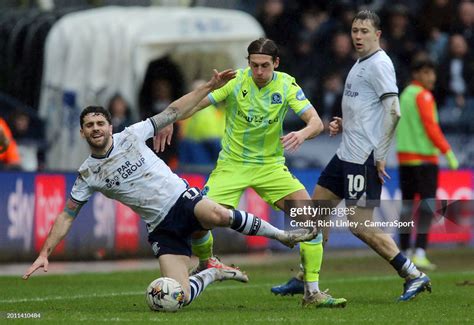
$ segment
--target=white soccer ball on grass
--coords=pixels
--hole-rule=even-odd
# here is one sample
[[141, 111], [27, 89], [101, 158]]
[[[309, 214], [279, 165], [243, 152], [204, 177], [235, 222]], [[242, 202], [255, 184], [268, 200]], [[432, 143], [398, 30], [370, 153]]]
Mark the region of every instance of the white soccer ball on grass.
[[185, 300], [185, 296], [182, 287], [179, 282], [174, 279], [166, 277], [161, 277], [151, 282], [148, 287], [146, 293], [146, 300], [148, 305], [152, 310], [157, 311], [174, 312], [181, 308], [184, 304]]

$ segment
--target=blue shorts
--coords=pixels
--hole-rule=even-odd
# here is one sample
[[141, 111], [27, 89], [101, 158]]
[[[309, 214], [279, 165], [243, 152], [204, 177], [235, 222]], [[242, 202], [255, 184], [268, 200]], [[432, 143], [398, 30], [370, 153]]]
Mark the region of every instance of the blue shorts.
[[319, 185], [329, 190], [341, 198], [345, 199], [347, 206], [356, 205], [365, 193], [366, 206], [378, 206], [381, 193], [382, 185], [379, 178], [372, 153], [364, 164], [359, 164], [343, 161], [335, 155], [323, 171], [318, 181]]
[[196, 231], [205, 230], [194, 215], [194, 208], [198, 202], [203, 199], [200, 190], [194, 187], [188, 189], [182, 194], [163, 220], [148, 236], [148, 240], [152, 247], [154, 254], [157, 258], [162, 255], [169, 254], [191, 256], [192, 252], [191, 247], [191, 234]]

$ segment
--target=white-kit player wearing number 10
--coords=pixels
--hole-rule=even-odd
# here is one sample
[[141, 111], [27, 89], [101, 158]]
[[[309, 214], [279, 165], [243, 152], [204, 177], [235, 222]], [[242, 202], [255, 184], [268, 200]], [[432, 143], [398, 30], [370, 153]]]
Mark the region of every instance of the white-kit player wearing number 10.
[[[395, 71], [392, 61], [380, 47], [380, 18], [373, 12], [365, 9], [356, 14], [352, 22], [351, 35], [356, 52], [359, 58], [347, 76], [343, 93], [342, 106], [343, 119], [336, 116], [329, 126], [330, 136], [342, 131], [342, 142], [335, 155], [321, 174], [311, 199], [326, 205], [336, 206], [343, 198], [347, 206], [356, 206], [356, 213], [346, 215], [347, 219], [358, 226], [349, 228], [353, 234], [363, 241], [393, 266], [400, 276], [405, 279], [402, 295], [397, 300], [404, 301], [412, 299], [419, 293], [425, 290], [431, 291], [430, 279], [423, 273], [419, 271], [411, 261], [401, 253], [390, 234], [384, 233], [379, 229], [366, 226], [365, 220], [372, 221], [374, 207], [379, 204], [382, 186], [385, 177], [390, 178], [385, 169], [385, 162], [390, 144], [400, 116], [400, 112]], [[306, 295], [303, 299], [303, 306], [315, 305], [315, 297]], [[312, 256], [305, 256], [301, 258], [308, 259]], [[327, 235], [326, 229], [322, 232]]]
[[[330, 134], [333, 135], [342, 130], [342, 142], [335, 155], [320, 176], [313, 199], [331, 200], [335, 203], [345, 198], [346, 205], [357, 206], [357, 213], [352, 216], [347, 216], [350, 221], [359, 221], [358, 228], [351, 228], [352, 232], [392, 265], [401, 277], [405, 279], [402, 295], [397, 300], [404, 301], [412, 299], [419, 293], [425, 290], [431, 291], [430, 279], [416, 268], [412, 262], [401, 253], [390, 234], [384, 233], [378, 229], [366, 227], [365, 220], [372, 220], [374, 207], [379, 205], [382, 186], [385, 181], [384, 177], [390, 178], [385, 169], [387, 155], [400, 115], [400, 111], [395, 71], [392, 61], [380, 47], [380, 19], [374, 12], [365, 10], [358, 13], [353, 20], [351, 34], [354, 46], [359, 58], [350, 71], [345, 82], [342, 104], [343, 119], [335, 118], [330, 125]], [[359, 201], [364, 195], [365, 203]]]
[[23, 276], [26, 280], [34, 271], [42, 267], [47, 271], [48, 257], [57, 245], [67, 234], [80, 209], [88, 200], [94, 192], [99, 192], [128, 206], [145, 221], [148, 231], [148, 239], [159, 262], [162, 276], [176, 279], [181, 285], [185, 294], [184, 305], [189, 304], [211, 283], [217, 280], [233, 279], [244, 282], [248, 281], [247, 275], [237, 269], [211, 268], [189, 277], [188, 270], [190, 266], [191, 244], [191, 234], [196, 231], [200, 231], [217, 227], [228, 227], [247, 235], [258, 235], [278, 240], [289, 247], [293, 247], [297, 242], [311, 240], [317, 235], [315, 230], [300, 229], [291, 231], [284, 231], [276, 228], [265, 221], [244, 211], [227, 209], [202, 196], [199, 189], [188, 187], [186, 182], [170, 170], [168, 166], [146, 146], [145, 141], [153, 136], [165, 126], [183, 117], [211, 91], [220, 87], [236, 75], [231, 69], [220, 72], [214, 71], [213, 77], [204, 85], [175, 101], [161, 113], [129, 127], [117, 134], [112, 135], [111, 115], [107, 110], [99, 106], [89, 106], [83, 110], [80, 117], [81, 135], [88, 143], [92, 153], [79, 168], [79, 174], [64, 209], [58, 216], [36, 260]]

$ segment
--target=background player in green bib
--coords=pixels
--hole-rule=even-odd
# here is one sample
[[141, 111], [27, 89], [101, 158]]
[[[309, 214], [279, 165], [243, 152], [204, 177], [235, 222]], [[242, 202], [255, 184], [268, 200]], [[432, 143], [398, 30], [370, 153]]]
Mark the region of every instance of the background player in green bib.
[[[438, 123], [438, 113], [435, 99], [431, 91], [435, 87], [436, 77], [436, 64], [424, 55], [412, 61], [412, 82], [403, 91], [400, 97], [400, 106], [403, 117], [400, 121], [396, 132], [397, 140], [397, 152], [399, 164], [399, 175], [403, 204], [402, 212], [400, 217], [400, 221], [412, 221], [414, 201], [417, 194], [420, 200], [416, 230], [416, 239], [414, 245], [415, 250], [411, 260], [419, 269], [432, 270], [437, 267], [427, 259], [425, 251], [428, 245], [428, 234], [432, 219], [436, 208], [434, 207], [438, 182], [438, 160], [439, 153], [444, 154], [451, 169], [456, 169], [460, 166], [456, 157], [444, 135]], [[411, 255], [410, 249], [411, 233], [414, 229], [402, 229], [399, 237], [401, 250], [407, 255]]]
[[[248, 58], [249, 68], [237, 70], [235, 78], [223, 87], [211, 93], [198, 104], [187, 116], [192, 114], [210, 105], [225, 101], [226, 113], [225, 133], [222, 142], [222, 148], [215, 168], [212, 172], [204, 189], [209, 197], [221, 205], [228, 207], [236, 207], [239, 203], [242, 194], [248, 188], [253, 188], [268, 204], [283, 210], [285, 200], [311, 200], [310, 196], [304, 187], [289, 171], [285, 165], [284, 150], [296, 151], [305, 140], [317, 136], [324, 128], [321, 120], [316, 111], [292, 76], [275, 70], [279, 65], [278, 47], [271, 39], [261, 38], [252, 42], [248, 47]], [[318, 295], [317, 306], [328, 307], [345, 307], [346, 299], [336, 299], [319, 290], [318, 282], [323, 253], [321, 233], [313, 241], [300, 244], [300, 250], [312, 258], [301, 259], [304, 272], [305, 290]], [[201, 260], [197, 271], [210, 267], [215, 267], [215, 263], [219, 263], [212, 255], [213, 240], [211, 232], [201, 232], [195, 234], [193, 241], [193, 252]], [[288, 109], [292, 109], [307, 125], [302, 129], [283, 136], [282, 124]]]

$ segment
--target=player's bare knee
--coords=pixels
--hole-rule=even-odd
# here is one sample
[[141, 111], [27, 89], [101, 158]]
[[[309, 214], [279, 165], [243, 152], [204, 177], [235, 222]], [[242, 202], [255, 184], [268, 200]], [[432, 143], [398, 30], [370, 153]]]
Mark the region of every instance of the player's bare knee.
[[207, 217], [205, 222], [201, 221], [202, 226], [205, 228], [210, 229], [216, 227], [228, 227], [230, 224], [230, 215], [229, 210], [217, 204], [212, 206], [212, 208], [208, 211], [207, 212]]
[[230, 224], [230, 213], [229, 209], [219, 206], [220, 207], [216, 208], [215, 214], [215, 219], [218, 226], [224, 227], [228, 227]]

